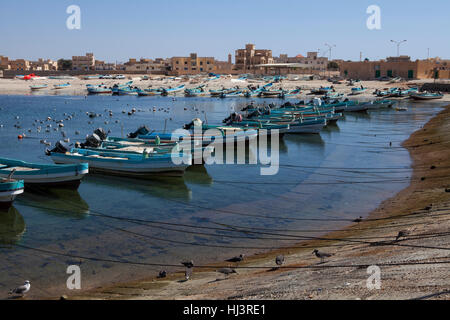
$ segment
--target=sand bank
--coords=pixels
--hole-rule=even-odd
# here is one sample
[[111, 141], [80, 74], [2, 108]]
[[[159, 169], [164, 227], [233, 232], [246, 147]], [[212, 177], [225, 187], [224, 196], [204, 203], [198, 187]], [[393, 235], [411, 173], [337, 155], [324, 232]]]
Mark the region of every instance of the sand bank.
[[[239, 266], [238, 273], [227, 278], [213, 269], [207, 270], [196, 269], [191, 280], [185, 282], [183, 273], [171, 274], [165, 279], [149, 279], [99, 288], [72, 298], [77, 299], [450, 299], [450, 277], [450, 231], [450, 107], [448, 107], [421, 129], [417, 131], [403, 144], [409, 151], [413, 161], [413, 174], [410, 186], [384, 202], [365, 220], [358, 222], [339, 232], [330, 233], [323, 238], [302, 243], [303, 249], [285, 249], [251, 257]], [[376, 265], [381, 268], [381, 290], [368, 290], [367, 285], [367, 266]], [[334, 255], [322, 264], [312, 253], [312, 247]], [[285, 255], [286, 262], [283, 269], [273, 270], [275, 257], [281, 253]], [[401, 230], [405, 235], [394, 241]]]

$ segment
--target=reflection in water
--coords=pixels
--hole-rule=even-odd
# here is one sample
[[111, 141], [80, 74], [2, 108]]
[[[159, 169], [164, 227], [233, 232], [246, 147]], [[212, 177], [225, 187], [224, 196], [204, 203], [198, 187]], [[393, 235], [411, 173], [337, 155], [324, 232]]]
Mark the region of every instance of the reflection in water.
[[185, 183], [183, 177], [155, 177], [150, 180], [136, 179], [123, 177], [107, 176], [98, 174], [94, 175], [85, 176], [83, 183], [89, 185], [99, 185], [113, 188], [117, 191], [122, 189], [130, 191], [136, 191], [141, 193], [144, 195], [148, 195], [159, 198], [169, 198], [190, 200], [192, 195], [190, 190]]
[[12, 207], [6, 212], [0, 212], [0, 245], [12, 245], [20, 240], [25, 231], [25, 223], [24, 219], [17, 209]]
[[51, 188], [40, 189], [38, 188], [33, 188], [33, 192], [27, 192], [17, 201], [22, 205], [24, 205], [37, 208], [48, 214], [55, 216], [68, 218], [83, 219], [89, 212], [89, 205], [87, 204], [76, 190]]
[[207, 170], [205, 166], [201, 165], [196, 165], [198, 166], [192, 166], [187, 169], [184, 176], [184, 179], [186, 182], [201, 185], [212, 185], [213, 183], [213, 178], [209, 175]]
[[283, 138], [287, 141], [296, 143], [307, 144], [311, 145], [315, 147], [323, 148], [325, 146], [325, 142], [322, 138], [322, 136], [317, 134], [305, 135], [288, 134]]

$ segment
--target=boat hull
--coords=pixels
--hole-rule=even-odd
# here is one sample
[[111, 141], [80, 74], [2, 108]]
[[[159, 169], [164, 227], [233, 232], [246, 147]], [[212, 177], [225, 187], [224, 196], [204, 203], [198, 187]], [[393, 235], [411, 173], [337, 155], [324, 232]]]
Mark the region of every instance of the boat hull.
[[[33, 187], [55, 187], [77, 189], [85, 175], [89, 173], [89, 168], [85, 163], [81, 163], [77, 166], [57, 167], [53, 165], [35, 165], [16, 160], [0, 159], [0, 163], [8, 164], [10, 168], [16, 168], [14, 175], [14, 179], [23, 180], [26, 186]], [[0, 178], [5, 178], [9, 175], [11, 171], [0, 167]], [[27, 170], [24, 168], [31, 168], [31, 170]]]
[[79, 157], [74, 155], [70, 155], [53, 153], [51, 155], [52, 160], [57, 164], [66, 164], [89, 163], [90, 173], [97, 173], [140, 178], [145, 178], [152, 177], [156, 175], [182, 176], [187, 167], [191, 165], [192, 160], [186, 164], [179, 164], [175, 165], [169, 158], [152, 162], [141, 162], [133, 161], [129, 162], [125, 161], [102, 161], [102, 159], [89, 158], [83, 156]]
[[0, 183], [0, 209], [8, 209], [12, 204], [18, 195], [22, 194], [24, 191], [24, 186], [23, 181], [14, 181], [12, 182], [8, 182]]

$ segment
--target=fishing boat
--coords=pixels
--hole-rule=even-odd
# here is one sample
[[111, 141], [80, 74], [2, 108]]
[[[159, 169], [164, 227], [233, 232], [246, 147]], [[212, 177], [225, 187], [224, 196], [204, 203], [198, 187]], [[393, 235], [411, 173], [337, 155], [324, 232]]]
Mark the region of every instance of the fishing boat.
[[107, 151], [73, 148], [69, 151], [64, 153], [53, 152], [49, 153], [53, 161], [58, 164], [73, 164], [88, 163], [91, 172], [130, 177], [143, 178], [153, 177], [155, 175], [162, 175], [179, 176], [183, 175], [186, 168], [192, 164], [192, 156], [187, 154], [175, 153], [169, 153], [145, 152], [142, 154], [111, 152]]
[[89, 172], [89, 168], [87, 164], [69, 165], [38, 164], [34, 163], [30, 163], [23, 161], [4, 158], [0, 158], [0, 178], [6, 178], [14, 171], [14, 177], [20, 180], [23, 180], [26, 186], [53, 187], [64, 187], [77, 189], [80, 184], [83, 177]]
[[333, 92], [334, 88], [332, 87], [321, 87], [317, 89], [311, 89], [311, 94], [318, 95], [322, 95], [326, 94], [330, 92]]
[[185, 89], [184, 94], [185, 92], [185, 97], [196, 97], [202, 95], [206, 94], [205, 93], [204, 88], [203, 90], [204, 85], [202, 85], [195, 88], [189, 89]]
[[367, 91], [368, 90], [362, 87], [354, 87], [356, 88], [352, 88], [351, 91], [351, 95], [358, 95], [363, 93]]
[[39, 85], [34, 85], [30, 86], [30, 88], [33, 92], [34, 91], [40, 90], [45, 89], [49, 86], [46, 84], [43, 84]]
[[71, 87], [71, 84], [69, 83], [65, 83], [67, 84], [62, 84], [54, 85], [54, 89], [58, 90], [61, 89], [65, 89]]
[[112, 89], [106, 86], [102, 85], [98, 85], [94, 86], [92, 85], [88, 85], [87, 88], [89, 94], [108, 94], [112, 93]]
[[439, 93], [429, 93], [425, 92], [423, 93], [415, 93], [410, 95], [411, 98], [415, 100], [430, 100], [441, 99], [443, 98], [443, 94]]
[[102, 142], [101, 146], [97, 148], [86, 148], [86, 149], [112, 152], [117, 153], [123, 153], [142, 154], [150, 152], [157, 152], [158, 154], [173, 153], [177, 153], [181, 152], [191, 154], [192, 156], [192, 163], [197, 164], [206, 161], [206, 157], [214, 151], [214, 147], [210, 146], [206, 147], [193, 147], [192, 144], [187, 145], [183, 145], [179, 143], [160, 143], [158, 144], [153, 141], [148, 141], [134, 138], [134, 139], [127, 138], [123, 139], [115, 138], [108, 138], [108, 140]]
[[9, 177], [6, 179], [0, 178], [0, 209], [8, 209], [12, 204], [16, 197], [24, 192], [24, 182], [21, 180], [14, 180]]
[[162, 96], [166, 96], [173, 93], [174, 95], [177, 92], [179, 92], [185, 89], [185, 85], [181, 85], [174, 88], [163, 88], [161, 94]]

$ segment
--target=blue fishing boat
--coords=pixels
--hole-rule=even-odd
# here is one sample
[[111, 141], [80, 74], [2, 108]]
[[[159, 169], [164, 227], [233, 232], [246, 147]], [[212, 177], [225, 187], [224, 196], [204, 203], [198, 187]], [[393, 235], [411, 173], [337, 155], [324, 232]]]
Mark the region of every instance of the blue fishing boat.
[[185, 169], [192, 164], [192, 156], [187, 154], [175, 153], [169, 153], [145, 152], [141, 154], [113, 152], [98, 150], [94, 150], [74, 148], [65, 153], [51, 152], [50, 155], [53, 161], [58, 164], [73, 164], [88, 163], [91, 172], [130, 177], [143, 178], [147, 178], [156, 175], [170, 175], [179, 176], [184, 174]]
[[367, 89], [366, 89], [361, 86], [362, 87], [356, 87], [351, 89], [351, 95], [358, 95], [363, 93], [367, 91]]
[[422, 93], [417, 93], [411, 94], [411, 96], [410, 97], [415, 100], [430, 100], [441, 99], [443, 98], [443, 94], [439, 93], [429, 93], [426, 92]]
[[87, 164], [67, 165], [39, 164], [4, 158], [0, 158], [0, 178], [6, 178], [14, 171], [14, 177], [24, 181], [25, 185], [29, 186], [50, 187], [61, 187], [77, 189], [83, 177], [89, 172], [89, 168]]
[[88, 93], [91, 94], [108, 94], [112, 93], [112, 89], [111, 88], [104, 85], [99, 85], [93, 86], [95, 85], [88, 85], [87, 88]]
[[58, 90], [59, 89], [65, 89], [71, 87], [71, 84], [69, 83], [64, 83], [66, 84], [62, 84], [54, 85], [54, 89]]
[[45, 89], [49, 86], [46, 84], [41, 84], [39, 85], [31, 85], [30, 88], [32, 91], [43, 90], [41, 89]]
[[16, 197], [24, 192], [24, 182], [20, 180], [14, 180], [10, 178], [6, 179], [0, 178], [0, 209], [8, 209], [12, 204]]

